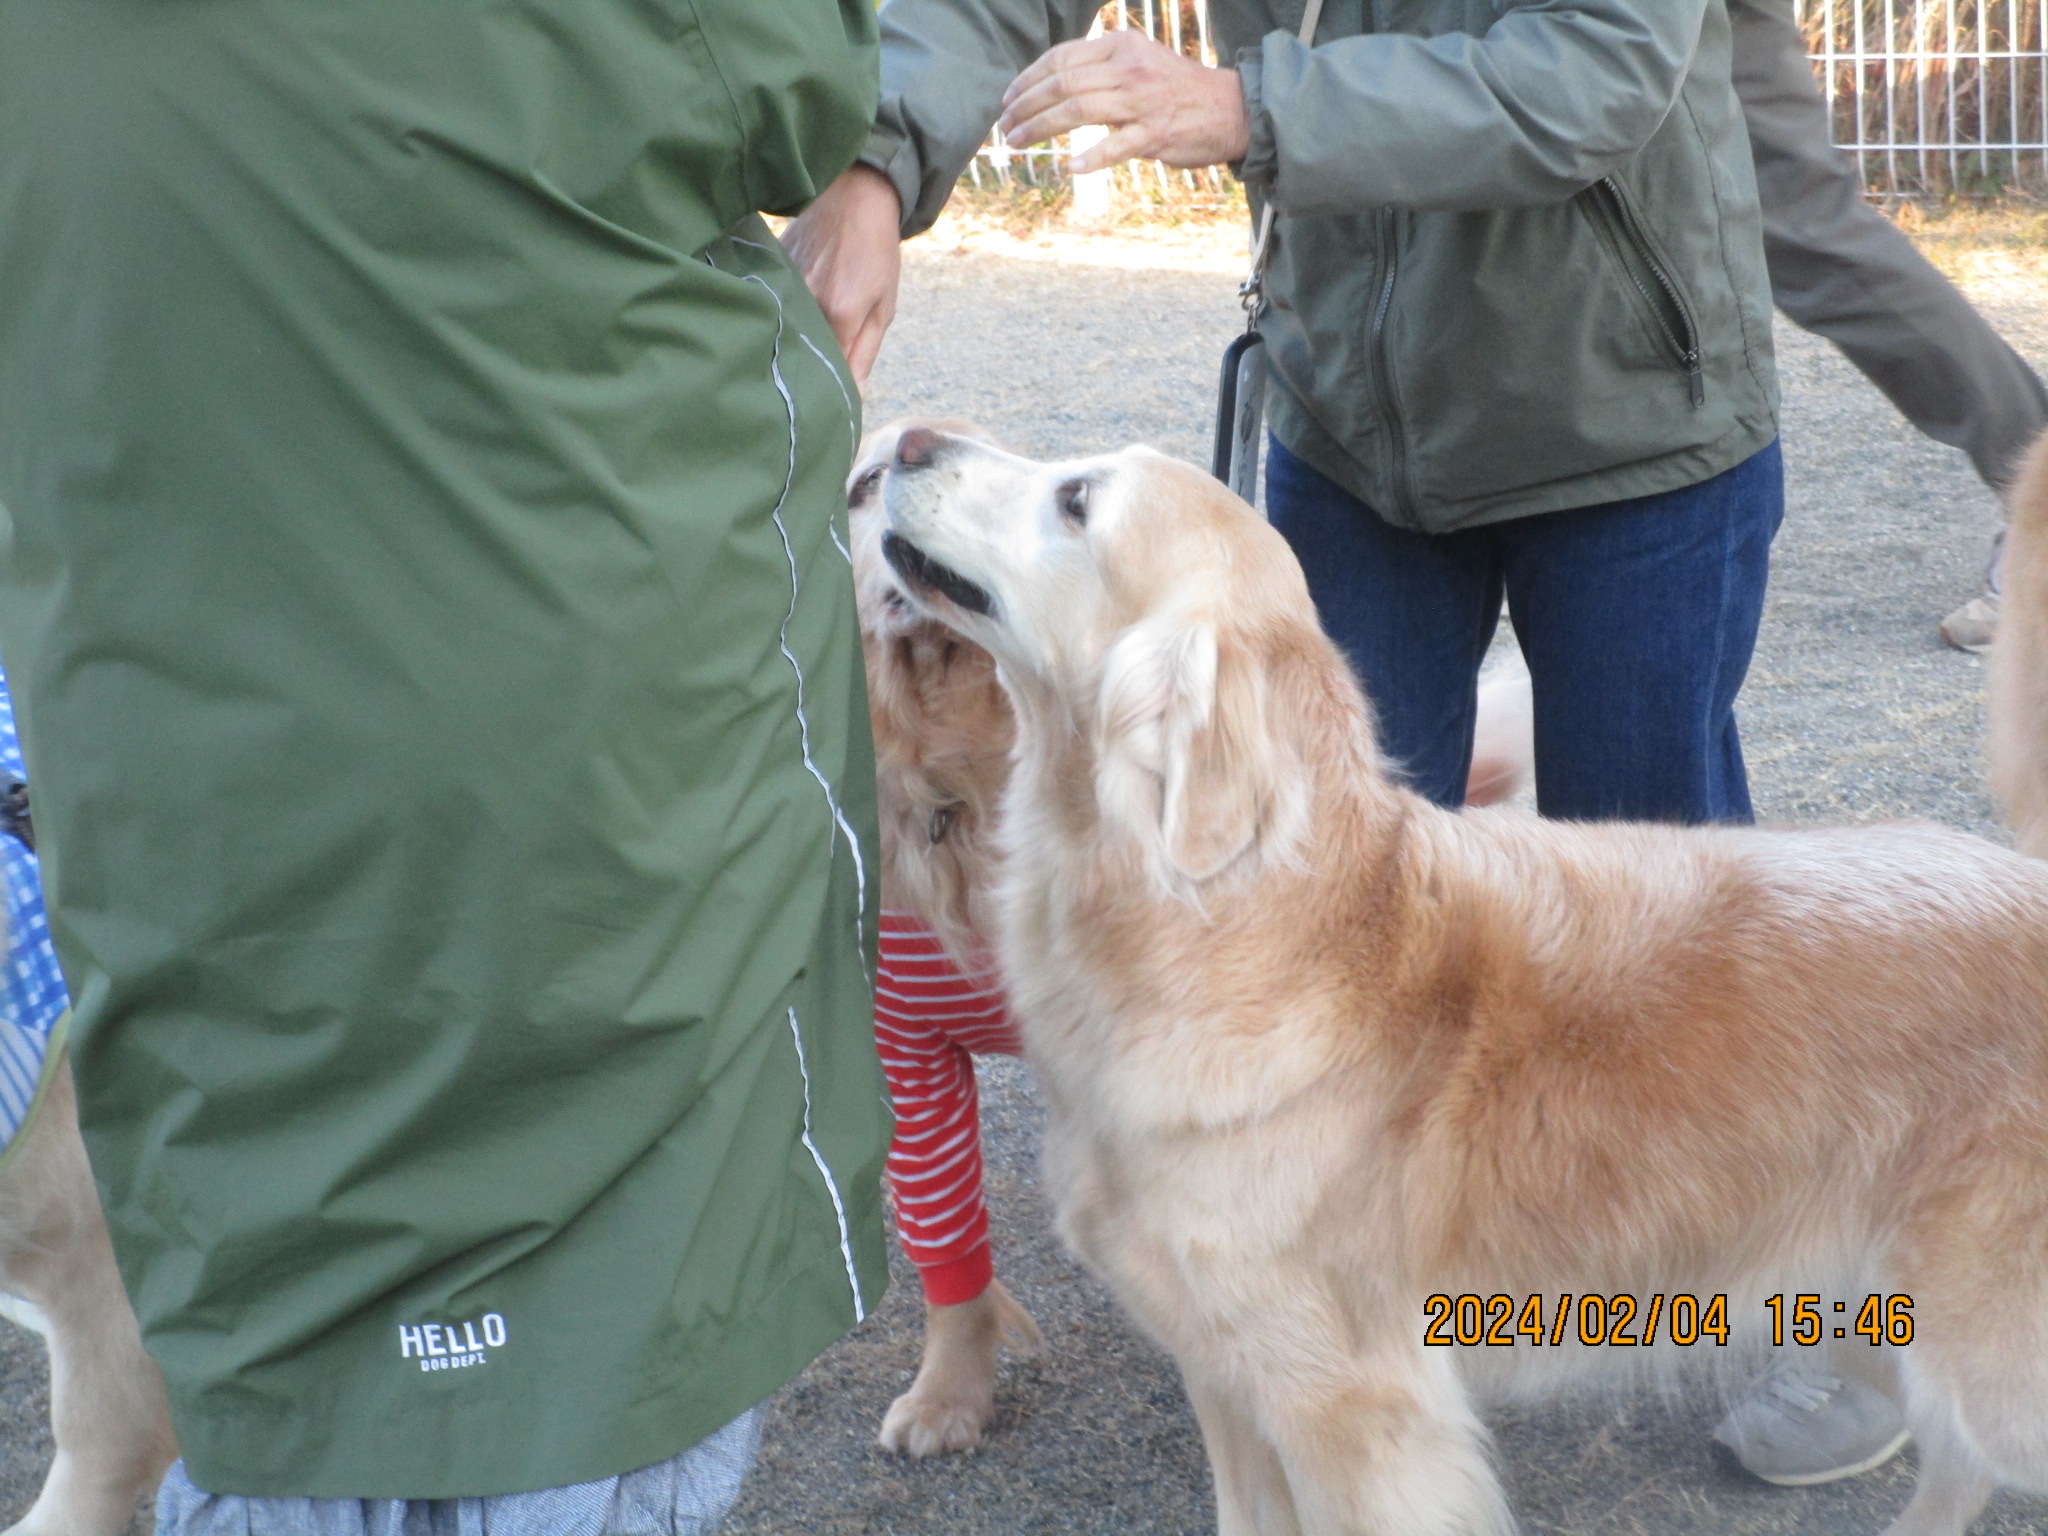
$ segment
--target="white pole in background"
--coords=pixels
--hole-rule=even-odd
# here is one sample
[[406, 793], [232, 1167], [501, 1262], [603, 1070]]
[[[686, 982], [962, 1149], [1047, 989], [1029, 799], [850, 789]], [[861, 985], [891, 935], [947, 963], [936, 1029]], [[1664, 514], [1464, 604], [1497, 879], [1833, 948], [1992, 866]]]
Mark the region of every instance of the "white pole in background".
[[[1103, 170], [1070, 176], [1072, 191], [1071, 217], [1074, 222], [1084, 224], [1105, 223], [1111, 218], [1114, 191], [1112, 169]], [[1102, 142], [1109, 134], [1103, 125], [1088, 125], [1071, 131], [1068, 137], [1068, 153], [1070, 157]], [[1087, 35], [1098, 37], [1103, 29], [1103, 17], [1099, 12]]]

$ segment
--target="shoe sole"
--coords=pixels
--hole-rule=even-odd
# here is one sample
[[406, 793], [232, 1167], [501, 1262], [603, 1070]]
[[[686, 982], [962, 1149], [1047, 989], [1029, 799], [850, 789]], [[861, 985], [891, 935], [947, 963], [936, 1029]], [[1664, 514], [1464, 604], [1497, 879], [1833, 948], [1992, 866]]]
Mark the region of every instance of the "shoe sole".
[[1803, 1487], [1824, 1484], [1856, 1476], [1873, 1469], [1897, 1455], [1910, 1438], [1910, 1432], [1902, 1429], [1895, 1438], [1881, 1450], [1861, 1461], [1815, 1473], [1782, 1475], [1775, 1475], [1745, 1468], [1764, 1481], [1780, 1487]]

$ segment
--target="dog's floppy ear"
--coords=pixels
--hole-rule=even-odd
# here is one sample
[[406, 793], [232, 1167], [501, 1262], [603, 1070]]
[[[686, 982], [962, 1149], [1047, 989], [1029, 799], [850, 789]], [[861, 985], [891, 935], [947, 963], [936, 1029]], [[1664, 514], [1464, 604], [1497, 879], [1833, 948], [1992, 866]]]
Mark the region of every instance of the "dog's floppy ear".
[[1301, 794], [1298, 771], [1270, 728], [1264, 672], [1252, 647], [1206, 623], [1147, 621], [1121, 634], [1104, 658], [1098, 706], [1096, 768], [1098, 801], [1105, 819], [1135, 836], [1160, 882], [1184, 896], [1254, 855], [1284, 852]]

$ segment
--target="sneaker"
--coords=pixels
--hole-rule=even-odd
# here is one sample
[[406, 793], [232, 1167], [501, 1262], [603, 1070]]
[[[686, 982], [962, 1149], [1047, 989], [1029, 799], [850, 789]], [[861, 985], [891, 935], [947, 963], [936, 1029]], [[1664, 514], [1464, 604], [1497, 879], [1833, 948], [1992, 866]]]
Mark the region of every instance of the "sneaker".
[[1995, 632], [2000, 600], [1995, 592], [1987, 592], [1961, 606], [1946, 617], [1940, 625], [1940, 634], [1948, 645], [1980, 656], [1990, 648]]
[[1744, 1468], [1762, 1480], [1781, 1486], [1809, 1486], [1849, 1477], [1881, 1465], [1901, 1449], [1910, 1436], [1897, 1406], [1886, 1396], [1862, 1382], [1837, 1378], [1796, 1357], [1780, 1367], [1715, 1427], [1712, 1438], [1733, 1451]]

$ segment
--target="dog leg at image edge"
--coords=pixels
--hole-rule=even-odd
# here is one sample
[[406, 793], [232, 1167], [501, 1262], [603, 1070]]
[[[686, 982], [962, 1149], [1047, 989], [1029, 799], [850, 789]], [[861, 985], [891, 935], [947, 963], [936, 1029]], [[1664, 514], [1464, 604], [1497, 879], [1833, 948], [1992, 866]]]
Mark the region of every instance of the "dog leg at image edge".
[[1281, 1434], [1281, 1452], [1300, 1536], [1514, 1536], [1516, 1525], [1487, 1455], [1487, 1436], [1447, 1361], [1433, 1369], [1401, 1371], [1389, 1360], [1367, 1368], [1333, 1369], [1317, 1390], [1267, 1400], [1260, 1407]]
[[1285, 1471], [1273, 1446], [1261, 1435], [1252, 1419], [1233, 1401], [1227, 1391], [1193, 1375], [1183, 1374], [1184, 1386], [1197, 1419], [1213, 1478], [1218, 1516], [1218, 1536], [1301, 1536]]
[[2048, 437], [2031, 448], [2008, 496], [2009, 529], [2004, 550], [2002, 617], [1989, 653], [1986, 749], [1988, 777], [2020, 850], [2037, 857], [2048, 856]]
[[1922, 1431], [1915, 1435], [1920, 1463], [1911, 1498], [1899, 1517], [1885, 1529], [1883, 1536], [1961, 1536], [1988, 1502], [1998, 1481], [1976, 1454], [1957, 1436]]
[[119, 1275], [79, 1130], [69, 1058], [58, 1060], [36, 1112], [0, 1176], [0, 1284], [38, 1305], [49, 1322], [51, 1418], [57, 1453], [34, 1506], [3, 1536], [123, 1536], [177, 1452], [160, 1373], [142, 1347], [135, 1319]]

